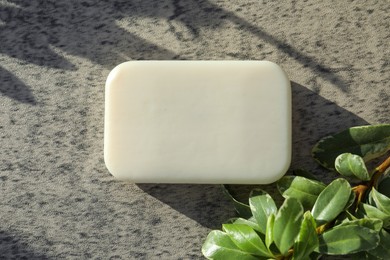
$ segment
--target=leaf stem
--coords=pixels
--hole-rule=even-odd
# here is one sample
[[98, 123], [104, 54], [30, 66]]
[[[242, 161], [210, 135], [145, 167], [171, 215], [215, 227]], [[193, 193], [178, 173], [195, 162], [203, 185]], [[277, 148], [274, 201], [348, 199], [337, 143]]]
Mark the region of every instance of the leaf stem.
[[360, 184], [358, 185], [353, 187], [352, 190], [355, 192], [356, 196], [356, 210], [357, 208], [357, 207], [362, 200], [362, 199], [367, 191], [368, 190], [369, 190], [371, 186], [366, 184]]
[[385, 172], [387, 169], [388, 168], [390, 167], [390, 155], [388, 158], [377, 167], [376, 168], [375, 170], [381, 173]]
[[378, 166], [375, 168], [371, 179], [369, 183], [369, 185], [370, 189], [376, 185], [380, 176], [390, 167], [390, 156]]
[[328, 229], [333, 226], [334, 222], [335, 221], [330, 221], [332, 222], [328, 222], [322, 225], [317, 227], [316, 229], [316, 233], [319, 235], [320, 235], [326, 231]]
[[390, 156], [373, 170], [371, 179], [367, 182], [363, 182], [360, 184], [351, 188], [355, 192], [356, 196], [356, 200], [355, 207], [356, 205], [355, 211], [359, 210], [358, 209], [358, 206], [364, 197], [366, 193], [370, 191], [373, 187], [375, 187], [380, 177], [390, 166]]

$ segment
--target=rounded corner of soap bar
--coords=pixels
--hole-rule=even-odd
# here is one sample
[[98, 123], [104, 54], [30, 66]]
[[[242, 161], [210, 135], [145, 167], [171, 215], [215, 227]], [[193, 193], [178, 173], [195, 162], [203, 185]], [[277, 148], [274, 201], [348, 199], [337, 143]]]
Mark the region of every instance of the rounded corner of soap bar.
[[131, 182], [131, 177], [125, 174], [121, 173], [122, 172], [117, 169], [118, 168], [115, 164], [108, 156], [107, 152], [104, 152], [104, 159], [105, 165], [109, 172], [112, 176], [119, 180], [130, 180]]
[[123, 72], [129, 71], [129, 68], [131, 71], [132, 66], [137, 66], [137, 62], [135, 61], [128, 61], [120, 64], [113, 68], [108, 75], [107, 78], [105, 86], [106, 86], [106, 91], [109, 86], [110, 86], [112, 82], [123, 74]]
[[280, 170], [275, 173], [275, 174], [271, 176], [262, 183], [260, 184], [270, 184], [275, 182], [279, 180], [286, 174], [290, 167], [291, 163], [291, 152], [285, 159], [285, 161], [280, 164]]

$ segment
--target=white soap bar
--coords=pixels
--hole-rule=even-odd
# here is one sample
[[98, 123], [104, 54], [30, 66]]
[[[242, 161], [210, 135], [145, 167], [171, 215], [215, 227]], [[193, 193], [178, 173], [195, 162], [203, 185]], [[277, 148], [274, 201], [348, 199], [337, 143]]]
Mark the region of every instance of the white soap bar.
[[289, 166], [291, 157], [291, 94], [290, 83], [284, 71], [276, 64], [266, 61], [131, 61], [118, 65], [109, 75], [106, 83], [105, 104], [104, 157], [107, 168], [116, 178], [129, 180], [136, 183], [189, 183], [264, 184], [274, 182], [284, 175]]

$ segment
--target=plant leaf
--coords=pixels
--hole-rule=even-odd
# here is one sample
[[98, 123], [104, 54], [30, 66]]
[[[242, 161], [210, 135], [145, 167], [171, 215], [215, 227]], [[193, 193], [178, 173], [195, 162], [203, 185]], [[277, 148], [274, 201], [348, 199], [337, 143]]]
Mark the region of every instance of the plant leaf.
[[370, 218], [372, 218], [379, 219], [383, 221], [383, 225], [385, 228], [390, 227], [390, 215], [383, 212], [377, 208], [368, 204], [362, 203], [361, 203], [359, 207], [359, 208], [363, 213], [365, 215]]
[[370, 176], [364, 162], [362, 157], [349, 153], [343, 153], [336, 158], [335, 163], [335, 167], [336, 169], [341, 175], [349, 177], [355, 177], [361, 180], [365, 181], [370, 180]]
[[256, 255], [267, 257], [271, 257], [271, 255], [261, 239], [255, 231], [250, 227], [246, 225], [238, 224], [224, 224], [222, 227], [223, 229], [229, 236], [236, 246], [242, 250], [251, 254]]
[[325, 232], [319, 236], [319, 247], [315, 250], [323, 254], [336, 255], [342, 255], [356, 253], [362, 251], [366, 251], [374, 248], [378, 245], [379, 241], [379, 237], [378, 233], [374, 230], [364, 227], [357, 225], [348, 225], [344, 226], [338, 226], [331, 229]]
[[238, 218], [232, 223], [235, 224], [241, 224], [246, 225], [257, 231], [261, 233], [260, 227], [259, 226], [254, 218], [255, 217], [252, 217], [248, 219]]
[[248, 218], [252, 216], [251, 210], [249, 206], [250, 205], [248, 205], [237, 200], [231, 193], [227, 185], [221, 185], [224, 193], [233, 203], [234, 207], [236, 211], [239, 215], [240, 216], [244, 218]]
[[312, 150], [312, 156], [318, 163], [327, 168], [333, 170], [336, 157], [343, 153], [352, 153], [361, 156], [365, 162], [378, 157], [386, 153], [390, 148], [390, 124], [385, 124], [381, 125], [373, 125], [353, 127], [339, 133], [324, 138], [317, 143]]
[[344, 209], [350, 198], [351, 188], [348, 182], [344, 179], [339, 178], [330, 183], [319, 195], [315, 203], [311, 212], [317, 223], [317, 225], [321, 225], [325, 223], [329, 222], [338, 216]]
[[250, 196], [249, 201], [250, 207], [253, 215], [256, 220], [262, 234], [265, 234], [266, 230], [267, 221], [268, 217], [272, 214], [276, 214], [277, 210], [275, 203], [271, 196], [264, 191], [259, 189], [254, 189], [256, 190], [253, 190]]
[[370, 194], [377, 208], [387, 214], [390, 215], [390, 198], [389, 198], [384, 195], [380, 193], [374, 188], [373, 187], [370, 193]]
[[277, 188], [284, 198], [291, 197], [298, 199], [305, 209], [309, 209], [312, 208], [319, 194], [323, 191], [326, 186], [322, 183], [317, 181], [308, 179], [303, 177], [285, 176], [277, 182]]
[[265, 238], [265, 242], [268, 249], [269, 249], [273, 241], [273, 231], [275, 216], [274, 214], [271, 214], [268, 218], [267, 222]]
[[388, 259], [390, 255], [390, 234], [383, 229], [379, 232], [380, 240], [380, 242], [378, 246], [377, 247], [373, 249], [368, 251], [368, 253], [382, 259]]
[[345, 226], [356, 225], [368, 228], [374, 230], [378, 232], [382, 229], [383, 224], [382, 220], [378, 219], [364, 218], [362, 219], [360, 219], [342, 222], [338, 227]]
[[301, 225], [299, 234], [294, 244], [294, 259], [303, 259], [308, 258], [310, 254], [314, 251], [315, 248], [317, 248], [319, 243], [316, 231], [316, 226], [315, 221], [310, 212], [308, 211], [306, 212], [305, 212], [303, 220]]
[[246, 252], [241, 251], [234, 243], [228, 235], [228, 234], [218, 230], [214, 230], [209, 233], [202, 247], [202, 252], [205, 257], [209, 259], [227, 259], [234, 260], [239, 259], [252, 260], [259, 259], [253, 256]]
[[287, 198], [284, 202], [275, 216], [273, 232], [273, 236], [274, 242], [279, 249], [282, 255], [285, 255], [293, 244], [295, 239], [298, 235], [301, 223], [303, 216], [303, 207], [297, 199], [293, 198]]

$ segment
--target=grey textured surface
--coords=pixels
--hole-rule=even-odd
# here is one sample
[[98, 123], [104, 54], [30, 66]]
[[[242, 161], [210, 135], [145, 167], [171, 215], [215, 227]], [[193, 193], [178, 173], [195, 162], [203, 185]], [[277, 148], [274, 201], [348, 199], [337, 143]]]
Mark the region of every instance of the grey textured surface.
[[0, 228], [0, 258], [57, 259], [201, 259], [201, 244], [210, 229], [219, 227], [222, 222], [235, 215], [232, 208], [217, 185], [136, 185], [114, 180], [106, 170], [103, 159], [104, 80], [114, 66], [127, 60], [146, 59], [250, 59], [274, 61], [284, 68], [292, 81], [293, 95], [293, 157], [292, 168], [306, 166], [326, 181], [333, 177], [325, 174], [310, 157], [310, 148], [319, 138], [351, 126], [389, 122], [390, 102], [390, 45], [390, 2], [386, 0], [370, 1], [290, 1], [168, 0], [152, 1], [108, 0], [104, 1], [72, 0], [0, 0]]

